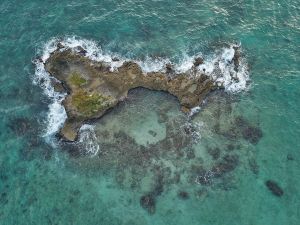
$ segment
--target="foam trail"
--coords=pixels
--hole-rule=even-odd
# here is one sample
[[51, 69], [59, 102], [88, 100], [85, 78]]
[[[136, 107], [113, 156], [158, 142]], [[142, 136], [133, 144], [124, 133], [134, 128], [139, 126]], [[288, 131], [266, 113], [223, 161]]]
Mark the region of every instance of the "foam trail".
[[52, 40], [46, 44], [43, 50], [43, 53], [40, 60], [35, 60], [34, 62], [36, 67], [35, 70], [35, 75], [33, 81], [34, 84], [41, 86], [45, 95], [48, 96], [51, 102], [48, 107], [49, 109], [47, 116], [47, 125], [44, 132], [43, 137], [45, 137], [51, 144], [56, 145], [51, 141], [53, 136], [57, 133], [65, 121], [67, 117], [65, 110], [61, 103], [64, 98], [66, 94], [62, 93], [55, 92], [55, 91], [51, 83], [51, 79], [49, 75], [46, 71], [44, 67], [44, 60], [47, 60], [53, 50], [54, 51], [56, 48], [54, 42]]
[[141, 67], [144, 73], [155, 72], [165, 72], [166, 70], [166, 64], [169, 64], [170, 62], [170, 60], [169, 59], [159, 58], [155, 58], [155, 59], [148, 57], [146, 57], [145, 60], [141, 61], [142, 60], [132, 60], [134, 61]]
[[97, 155], [100, 149], [100, 147], [98, 143], [97, 142], [97, 138], [94, 130], [94, 126], [86, 124], [84, 124], [80, 129], [79, 134], [80, 132], [79, 139], [79, 143], [82, 143], [84, 147], [85, 153], [86, 154], [92, 156], [93, 156]]

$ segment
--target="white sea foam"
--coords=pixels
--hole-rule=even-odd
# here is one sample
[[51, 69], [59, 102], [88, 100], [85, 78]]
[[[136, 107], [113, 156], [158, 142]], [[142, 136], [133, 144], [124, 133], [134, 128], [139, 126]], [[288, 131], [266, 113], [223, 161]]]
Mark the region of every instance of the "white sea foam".
[[[110, 65], [112, 71], [116, 70], [126, 61], [131, 60], [137, 63], [145, 73], [149, 72], [166, 71], [166, 64], [171, 63], [171, 59], [146, 57], [145, 60], [140, 60], [128, 59], [117, 54], [109, 52], [104, 52], [96, 42], [76, 37], [66, 37], [61, 39], [57, 38], [52, 39], [44, 45], [44, 47], [40, 53], [41, 57], [40, 60], [35, 60], [34, 62], [36, 66], [34, 81], [34, 83], [40, 85], [43, 89], [45, 94], [50, 98], [51, 102], [49, 106], [49, 111], [47, 117], [47, 126], [44, 135], [46, 137], [50, 137], [57, 133], [65, 121], [67, 117], [64, 107], [61, 104], [66, 95], [56, 92], [55, 91], [51, 84], [51, 79], [44, 67], [44, 63], [57, 48], [57, 44], [60, 43], [64, 46], [61, 50], [62, 51], [67, 48], [77, 51], [79, 46], [86, 51], [86, 57], [96, 61], [103, 61]], [[235, 93], [239, 92], [246, 89], [249, 78], [248, 68], [246, 60], [241, 57], [236, 71], [233, 60], [235, 53], [236, 44], [231, 46], [217, 51], [213, 54], [209, 56], [204, 56], [204, 63], [197, 67], [195, 76], [206, 74], [218, 85], [224, 87], [225, 91]], [[203, 56], [200, 54], [189, 56], [186, 53], [178, 63], [173, 63], [172, 65], [176, 73], [181, 73], [193, 70], [194, 71], [193, 65], [195, 57]], [[195, 108], [192, 112], [193, 114], [199, 109]], [[119, 60], [114, 60], [115, 57]]]
[[97, 138], [94, 130], [94, 126], [86, 124], [85, 124], [80, 128], [79, 135], [79, 143], [82, 143], [84, 147], [85, 154], [88, 155], [93, 156], [97, 155], [100, 149], [100, 147], [98, 143], [97, 142]]
[[165, 72], [166, 70], [166, 64], [167, 64], [171, 63], [169, 59], [161, 58], [157, 58], [153, 59], [153, 58], [147, 56], [144, 60], [132, 60], [135, 62], [141, 67], [144, 73], [155, 72]]
[[241, 47], [236, 45], [231, 45], [230, 47], [224, 48], [214, 54], [204, 61], [204, 64], [200, 65], [198, 68], [199, 73], [204, 73], [210, 76], [213, 81], [219, 86], [224, 87], [225, 91], [232, 93], [237, 93], [242, 91], [247, 88], [247, 82], [249, 79], [248, 66], [245, 58], [241, 57], [239, 59], [239, 63], [236, 69], [234, 64], [235, 48]]
[[175, 64], [174, 68], [177, 73], [182, 73], [186, 72], [192, 68], [194, 64], [194, 61], [197, 56], [191, 56], [193, 57], [186, 55], [188, 54], [183, 54], [183, 56], [182, 56], [180, 61], [178, 62], [180, 63]]
[[36, 66], [35, 71], [35, 75], [33, 81], [34, 84], [40, 85], [43, 89], [44, 94], [48, 96], [51, 102], [48, 107], [49, 109], [47, 116], [47, 119], [45, 131], [43, 135], [47, 140], [51, 140], [52, 138], [57, 132], [61, 127], [65, 121], [67, 117], [65, 110], [61, 103], [66, 95], [61, 93], [56, 92], [51, 84], [51, 79], [49, 75], [45, 70], [43, 62], [50, 56], [51, 52], [55, 50], [54, 46], [54, 42], [52, 40], [46, 44], [41, 58], [42, 61], [36, 59], [34, 62]]
[[189, 116], [191, 117], [196, 114], [201, 110], [201, 107], [200, 106], [196, 106], [196, 107], [191, 108]]
[[[100, 46], [95, 42], [90, 40], [84, 39], [80, 39], [76, 37], [68, 37], [64, 39], [59, 42], [66, 48], [68, 48], [76, 50], [76, 47], [82, 47], [86, 52], [86, 57], [87, 57], [95, 61], [99, 61], [108, 63], [111, 67], [111, 71], [114, 71], [124, 63], [126, 59], [116, 54], [110, 52], [106, 54], [102, 50]], [[119, 60], [114, 60], [112, 59], [116, 58]]]

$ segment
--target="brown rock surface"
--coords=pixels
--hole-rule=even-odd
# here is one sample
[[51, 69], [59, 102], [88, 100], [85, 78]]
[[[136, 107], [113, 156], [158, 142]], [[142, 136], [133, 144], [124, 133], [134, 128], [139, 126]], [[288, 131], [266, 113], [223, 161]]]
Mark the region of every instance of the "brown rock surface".
[[170, 78], [163, 72], [156, 72], [144, 73], [137, 63], [130, 61], [126, 62], [114, 72], [110, 71], [110, 65], [104, 62], [96, 62], [70, 49], [61, 50], [57, 49], [45, 63], [46, 70], [54, 77], [62, 82], [64, 88], [68, 94], [63, 103], [67, 113], [68, 118], [60, 132], [60, 134], [65, 140], [72, 141], [76, 140], [78, 131], [82, 124], [86, 121], [93, 119], [99, 118], [109, 109], [113, 107], [120, 101], [126, 98], [129, 90], [138, 87], [143, 87], [152, 90], [156, 90], [165, 91], [177, 97], [183, 109], [187, 112], [192, 108], [200, 104], [208, 92], [215, 88], [214, 82], [204, 74], [199, 76], [192, 76], [190, 71], [185, 73], [177, 74]]

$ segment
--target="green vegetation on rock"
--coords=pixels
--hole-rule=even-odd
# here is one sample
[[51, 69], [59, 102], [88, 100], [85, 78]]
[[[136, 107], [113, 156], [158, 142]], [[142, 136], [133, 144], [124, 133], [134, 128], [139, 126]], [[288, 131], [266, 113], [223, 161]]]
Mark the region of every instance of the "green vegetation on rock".
[[72, 85], [79, 87], [85, 84], [86, 84], [87, 80], [82, 77], [78, 72], [72, 72], [70, 76], [69, 81]]
[[78, 111], [80, 113], [87, 117], [90, 117], [95, 115], [101, 111], [105, 109], [111, 104], [112, 100], [113, 99], [109, 96], [104, 96], [100, 94], [96, 93], [89, 93], [85, 91], [80, 89], [73, 94], [72, 99], [72, 104]]

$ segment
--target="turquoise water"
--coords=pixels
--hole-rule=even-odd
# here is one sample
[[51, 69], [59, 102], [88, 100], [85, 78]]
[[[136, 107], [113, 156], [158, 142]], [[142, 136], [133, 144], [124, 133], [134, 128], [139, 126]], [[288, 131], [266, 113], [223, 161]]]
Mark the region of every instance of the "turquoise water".
[[[0, 224], [189, 224], [252, 225], [279, 224], [296, 225], [300, 223], [300, 191], [300, 153], [300, 91], [298, 87], [300, 83], [300, 17], [299, 0], [279, 1], [255, 0], [233, 1], [186, 1], [77, 1], [2, 0], [0, 4], [0, 155]], [[244, 56], [248, 62], [251, 82], [247, 90], [237, 94], [212, 93], [207, 99], [200, 112], [191, 119], [180, 112], [179, 104], [173, 97], [163, 93], [138, 89], [131, 92], [127, 100], [94, 124], [93, 133], [82, 132], [81, 142], [76, 144], [52, 142], [43, 137], [47, 125], [48, 105], [52, 102], [38, 85], [33, 85], [35, 67], [31, 62], [43, 49], [44, 44], [53, 38], [73, 35], [97, 42], [104, 51], [113, 52], [128, 58], [143, 59], [147, 56], [154, 57], [167, 57], [179, 62], [185, 55], [191, 56], [201, 52], [205, 57], [230, 43], [241, 42]], [[217, 165], [228, 155], [235, 160], [230, 170], [218, 177], [205, 172], [206, 183], [199, 175]], [[140, 205], [140, 197], [150, 192], [155, 194], [155, 213], [151, 212]], [[284, 193], [281, 197], [275, 196], [265, 185], [266, 180], [274, 180], [282, 189]], [[246, 128], [257, 130], [257, 135], [244, 135]], [[177, 196], [184, 191], [189, 197]]]

